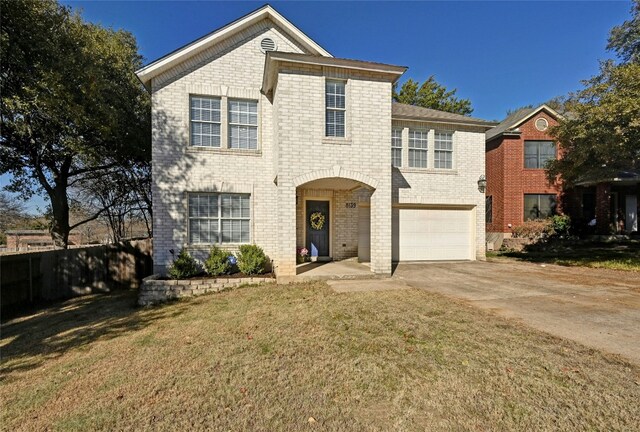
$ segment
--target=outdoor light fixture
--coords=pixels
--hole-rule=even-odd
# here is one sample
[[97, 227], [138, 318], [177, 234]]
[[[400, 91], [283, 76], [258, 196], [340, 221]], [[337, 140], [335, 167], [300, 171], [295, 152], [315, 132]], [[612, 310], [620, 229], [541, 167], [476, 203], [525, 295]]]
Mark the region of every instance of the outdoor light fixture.
[[486, 189], [487, 182], [485, 176], [486, 175], [481, 175], [478, 180], [477, 185], [478, 183], [478, 188], [479, 192], [484, 193]]

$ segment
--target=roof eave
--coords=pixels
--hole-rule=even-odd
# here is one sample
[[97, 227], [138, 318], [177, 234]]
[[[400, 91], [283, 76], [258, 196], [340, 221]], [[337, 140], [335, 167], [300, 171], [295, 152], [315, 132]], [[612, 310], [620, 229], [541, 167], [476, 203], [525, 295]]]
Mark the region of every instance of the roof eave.
[[425, 122], [438, 123], [453, 124], [463, 126], [480, 127], [484, 128], [488, 130], [496, 126], [494, 123], [469, 121], [451, 119], [447, 119], [431, 117], [419, 117], [413, 116], [393, 115], [392, 120], [406, 121]]
[[326, 57], [334, 57], [285, 18], [268, 4], [190, 43], [171, 52], [136, 71], [136, 75], [145, 86], [149, 88], [151, 79], [181, 62], [185, 60], [185, 57], [190, 57], [197, 54], [219, 41], [238, 31], [264, 19], [269, 18], [289, 32], [295, 39], [310, 51]]

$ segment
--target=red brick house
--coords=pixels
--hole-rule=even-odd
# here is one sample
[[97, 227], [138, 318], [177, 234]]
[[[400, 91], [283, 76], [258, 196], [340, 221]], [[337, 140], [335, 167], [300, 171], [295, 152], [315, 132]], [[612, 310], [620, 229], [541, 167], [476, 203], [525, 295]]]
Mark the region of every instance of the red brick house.
[[532, 219], [544, 218], [562, 211], [571, 217], [573, 226], [580, 232], [594, 234], [629, 234], [638, 232], [638, 214], [640, 210], [640, 173], [636, 170], [623, 171], [607, 178], [585, 179], [569, 190], [563, 190], [561, 184], [549, 184], [544, 167], [547, 161], [561, 156], [561, 151], [555, 143], [549, 132], [563, 117], [545, 104], [535, 108], [524, 108], [513, 113], [495, 127], [486, 132], [486, 226], [487, 234], [486, 241], [496, 249], [501, 246], [503, 239], [511, 236], [512, 228]]
[[547, 161], [558, 157], [558, 149], [553, 139], [549, 134], [550, 129], [556, 125], [561, 116], [548, 106], [542, 105], [536, 108], [524, 108], [513, 113], [495, 127], [486, 132], [486, 219], [487, 241], [489, 245], [493, 244], [494, 248], [499, 248], [504, 238], [511, 237], [511, 229], [527, 220], [547, 217], [559, 211], [560, 203], [560, 186], [548, 183], [544, 166]]

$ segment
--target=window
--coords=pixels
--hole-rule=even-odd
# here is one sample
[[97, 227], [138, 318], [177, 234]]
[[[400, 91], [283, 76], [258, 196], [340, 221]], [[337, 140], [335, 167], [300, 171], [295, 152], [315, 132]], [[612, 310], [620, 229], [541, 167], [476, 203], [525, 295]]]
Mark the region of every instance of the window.
[[492, 223], [492, 196], [487, 196], [485, 200], [485, 222], [488, 223]]
[[529, 168], [540, 169], [545, 167], [547, 161], [556, 159], [556, 152], [555, 143], [552, 141], [525, 141], [524, 146], [525, 146], [524, 155], [524, 162], [525, 168]]
[[524, 194], [524, 221], [545, 218], [555, 214], [556, 206], [556, 195], [552, 194]]
[[434, 151], [434, 168], [449, 169], [453, 168], [452, 158], [453, 152], [453, 132], [435, 132]]
[[220, 123], [221, 119], [220, 98], [193, 96], [190, 99], [191, 146], [220, 147]]
[[189, 197], [189, 244], [238, 243], [250, 243], [250, 195], [246, 194], [191, 193]]
[[335, 81], [327, 80], [326, 83], [325, 93], [326, 111], [326, 137], [345, 137], [345, 81]]
[[229, 100], [229, 114], [228, 118], [229, 124], [229, 148], [236, 149], [244, 149], [253, 150], [257, 149], [258, 122], [257, 107], [257, 101], [233, 100]]
[[428, 131], [409, 130], [409, 167], [427, 168], [428, 138]]
[[392, 129], [392, 140], [391, 144], [392, 150], [392, 167], [402, 167], [402, 129]]

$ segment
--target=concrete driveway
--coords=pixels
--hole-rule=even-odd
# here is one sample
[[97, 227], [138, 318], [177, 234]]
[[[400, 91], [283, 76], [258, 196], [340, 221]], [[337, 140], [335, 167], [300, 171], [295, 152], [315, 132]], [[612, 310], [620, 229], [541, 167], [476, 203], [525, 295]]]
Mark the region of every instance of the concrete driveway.
[[477, 307], [490, 310], [503, 316], [517, 319], [531, 327], [599, 349], [621, 355], [640, 365], [640, 273], [629, 272], [513, 262], [480, 262], [401, 264], [396, 270], [393, 277], [412, 287], [424, 289], [468, 302]]

